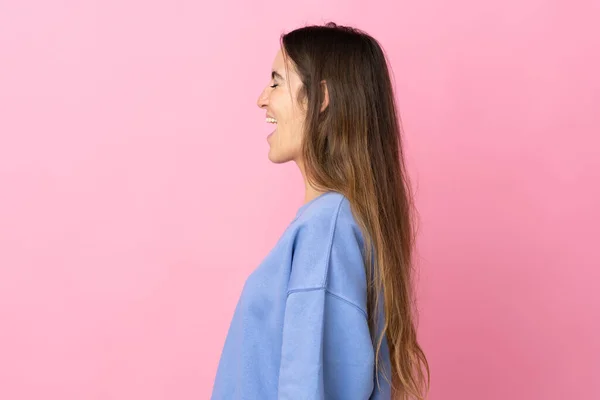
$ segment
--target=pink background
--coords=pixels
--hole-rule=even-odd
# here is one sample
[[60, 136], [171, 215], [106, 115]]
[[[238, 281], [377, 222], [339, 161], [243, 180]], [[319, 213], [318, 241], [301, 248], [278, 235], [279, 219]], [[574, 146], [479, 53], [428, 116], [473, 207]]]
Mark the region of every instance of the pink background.
[[391, 59], [407, 143], [406, 149], [420, 209], [419, 262], [420, 339], [432, 366], [431, 400], [506, 399], [600, 399], [600, 242], [600, 139], [600, 3], [596, 1], [395, 1], [217, 2], [179, 1], [45, 1], [0, 0], [0, 398], [4, 400], [63, 399], [208, 399], [231, 315], [245, 278], [262, 260], [301, 204], [304, 188], [294, 164], [275, 166], [268, 161], [266, 136], [271, 130], [255, 101], [268, 80], [280, 33], [308, 23], [335, 22], [361, 27], [381, 41]]

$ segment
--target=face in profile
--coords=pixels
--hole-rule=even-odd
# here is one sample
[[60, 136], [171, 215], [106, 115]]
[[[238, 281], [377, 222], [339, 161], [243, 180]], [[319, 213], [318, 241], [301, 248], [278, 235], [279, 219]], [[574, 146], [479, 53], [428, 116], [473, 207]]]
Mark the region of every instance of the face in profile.
[[282, 50], [279, 50], [272, 64], [271, 80], [259, 96], [257, 105], [265, 111], [266, 122], [273, 125], [274, 130], [267, 138], [270, 147], [268, 157], [273, 163], [284, 163], [292, 160], [298, 162], [301, 154], [301, 147], [306, 110], [304, 104], [298, 104], [297, 96], [302, 84], [299, 76], [296, 72], [294, 67], [289, 61], [286, 68]]

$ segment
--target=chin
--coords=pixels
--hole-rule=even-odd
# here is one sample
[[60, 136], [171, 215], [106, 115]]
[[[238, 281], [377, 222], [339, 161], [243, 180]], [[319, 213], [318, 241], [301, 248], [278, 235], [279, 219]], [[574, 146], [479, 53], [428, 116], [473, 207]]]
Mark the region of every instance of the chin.
[[269, 155], [269, 157], [268, 157], [271, 162], [277, 164], [282, 164], [288, 162], [289, 160], [285, 158], [280, 158], [275, 156]]
[[282, 154], [278, 154], [271, 149], [269, 152], [268, 157], [270, 161], [276, 164], [282, 164], [288, 162], [292, 160], [292, 158]]

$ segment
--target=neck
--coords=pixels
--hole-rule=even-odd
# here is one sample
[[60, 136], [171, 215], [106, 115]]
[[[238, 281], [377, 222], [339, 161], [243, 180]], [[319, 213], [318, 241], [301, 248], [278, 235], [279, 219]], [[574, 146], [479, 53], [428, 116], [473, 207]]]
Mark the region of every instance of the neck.
[[305, 204], [309, 202], [325, 192], [323, 191], [319, 191], [310, 186], [307, 182], [305, 182], [306, 190], [305, 188], [305, 193], [304, 204]]
[[312, 186], [309, 181], [308, 181], [303, 163], [296, 161], [303, 178], [305, 188], [304, 205], [320, 195], [326, 192], [326, 191], [319, 190]]

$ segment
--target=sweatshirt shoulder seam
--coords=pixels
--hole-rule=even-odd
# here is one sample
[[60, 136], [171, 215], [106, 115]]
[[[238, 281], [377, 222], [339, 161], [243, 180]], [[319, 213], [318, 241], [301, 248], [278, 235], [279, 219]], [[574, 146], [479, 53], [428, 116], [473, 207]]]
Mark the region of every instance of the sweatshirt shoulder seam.
[[334, 239], [335, 233], [337, 226], [338, 219], [342, 204], [345, 198], [342, 196], [338, 203], [337, 208], [334, 214], [330, 233], [329, 238], [326, 258], [323, 278], [322, 283], [323, 288], [327, 288], [331, 255]]
[[288, 297], [292, 294], [297, 293], [319, 291], [323, 291], [330, 296], [354, 308], [360, 312], [365, 318], [368, 318], [367, 312], [361, 307], [350, 300], [346, 298], [331, 291], [325, 287], [321, 286], [321, 287], [306, 288], [296, 289], [289, 290], [286, 297]]

